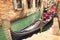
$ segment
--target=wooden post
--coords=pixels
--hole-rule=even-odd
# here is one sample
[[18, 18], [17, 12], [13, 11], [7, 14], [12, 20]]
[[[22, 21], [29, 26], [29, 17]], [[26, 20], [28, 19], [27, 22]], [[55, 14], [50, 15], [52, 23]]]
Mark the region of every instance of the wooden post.
[[44, 20], [43, 16], [44, 4], [43, 5], [44, 1], [45, 0], [41, 0], [41, 8], [40, 8], [42, 15], [42, 20], [40, 24], [40, 29], [41, 33], [44, 25], [43, 18]]
[[12, 40], [11, 35], [10, 28], [11, 26], [9, 21], [7, 20], [2, 19], [2, 27], [4, 31], [5, 35], [7, 39], [8, 40]]

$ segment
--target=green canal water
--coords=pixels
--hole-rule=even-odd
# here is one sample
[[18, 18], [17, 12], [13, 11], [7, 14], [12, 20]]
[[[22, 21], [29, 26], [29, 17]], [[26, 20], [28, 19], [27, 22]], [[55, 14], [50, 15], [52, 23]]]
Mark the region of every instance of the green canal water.
[[13, 33], [15, 31], [19, 31], [25, 28], [33, 23], [38, 20], [41, 16], [42, 15], [40, 11], [39, 11], [37, 12], [36, 12], [29, 16], [22, 19], [20, 19], [16, 21], [11, 23], [12, 25], [11, 30], [12, 28]]
[[0, 27], [0, 40], [7, 40], [4, 32], [1, 26]]

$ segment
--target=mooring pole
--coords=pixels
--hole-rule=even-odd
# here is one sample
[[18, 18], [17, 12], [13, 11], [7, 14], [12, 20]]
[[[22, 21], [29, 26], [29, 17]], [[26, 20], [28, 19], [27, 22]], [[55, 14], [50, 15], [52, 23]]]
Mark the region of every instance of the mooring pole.
[[42, 19], [40, 25], [40, 29], [41, 33], [44, 26], [44, 24], [43, 19], [44, 21], [44, 15], [43, 17], [44, 13], [43, 15], [44, 7], [44, 2], [46, 1], [42, 0], [41, 1], [41, 10], [40, 8], [42, 15]]

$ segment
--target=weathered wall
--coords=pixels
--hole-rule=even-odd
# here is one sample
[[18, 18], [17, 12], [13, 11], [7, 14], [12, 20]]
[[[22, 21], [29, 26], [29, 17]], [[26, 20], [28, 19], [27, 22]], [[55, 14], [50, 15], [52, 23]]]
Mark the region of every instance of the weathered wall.
[[26, 0], [23, 0], [24, 4], [24, 9], [22, 10], [18, 10], [17, 12], [14, 8], [14, 2], [13, 4], [14, 0], [0, 0], [0, 12], [1, 18], [10, 20], [14, 20], [20, 18], [24, 18], [22, 17], [28, 16], [35, 12], [36, 11], [37, 11], [41, 8], [36, 8], [35, 5], [35, 0], [33, 0], [33, 5], [31, 9], [28, 9], [27, 7]]
[[60, 0], [57, 0], [58, 4], [57, 2], [57, 14], [59, 18], [59, 23], [60, 21]]
[[13, 0], [0, 0], [0, 14], [3, 19], [8, 19], [9, 20], [13, 19], [12, 20], [16, 18], [21, 18], [25, 16], [25, 14], [24, 14], [19, 11], [15, 11], [14, 9]]

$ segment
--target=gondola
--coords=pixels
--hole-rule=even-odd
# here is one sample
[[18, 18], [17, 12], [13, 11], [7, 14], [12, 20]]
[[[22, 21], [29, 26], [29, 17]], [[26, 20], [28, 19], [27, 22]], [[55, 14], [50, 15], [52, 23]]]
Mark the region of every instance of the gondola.
[[43, 20], [42, 22], [42, 17], [41, 17], [36, 21], [30, 25], [26, 27], [19, 31], [15, 31], [14, 33], [12, 30], [12, 35], [14, 35], [16, 37], [20, 36], [21, 37], [29, 34], [33, 32], [38, 30], [39, 28], [40, 30], [40, 23], [43, 22], [43, 27], [49, 23], [53, 18], [56, 12], [56, 4], [54, 3], [51, 7], [51, 11], [48, 11], [48, 8], [44, 8], [43, 15], [42, 15], [44, 19]]

